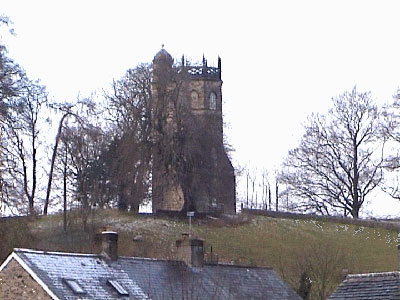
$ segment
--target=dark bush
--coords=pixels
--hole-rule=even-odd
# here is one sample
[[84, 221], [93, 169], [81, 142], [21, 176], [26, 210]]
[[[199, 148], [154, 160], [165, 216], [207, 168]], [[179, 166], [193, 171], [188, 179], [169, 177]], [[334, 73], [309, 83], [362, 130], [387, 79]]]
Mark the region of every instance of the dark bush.
[[11, 217], [7, 218], [0, 218], [0, 262], [3, 262], [6, 257], [12, 252], [14, 248], [28, 248], [32, 247], [32, 243], [34, 239], [34, 236], [31, 231], [29, 224], [31, 219], [24, 217]]

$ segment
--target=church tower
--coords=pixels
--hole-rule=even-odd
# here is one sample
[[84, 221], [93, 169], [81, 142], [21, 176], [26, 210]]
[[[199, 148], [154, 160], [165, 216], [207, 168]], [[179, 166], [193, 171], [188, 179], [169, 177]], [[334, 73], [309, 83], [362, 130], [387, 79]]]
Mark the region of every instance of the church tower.
[[153, 63], [152, 100], [153, 146], [153, 171], [152, 184], [153, 212], [162, 211], [194, 211], [206, 213], [218, 212], [235, 213], [236, 209], [234, 170], [224, 147], [223, 137], [221, 59], [219, 58], [217, 67], [209, 67], [205, 58], [200, 66], [187, 65], [183, 57], [180, 65], [175, 65], [171, 56], [165, 49], [161, 49], [154, 58]]

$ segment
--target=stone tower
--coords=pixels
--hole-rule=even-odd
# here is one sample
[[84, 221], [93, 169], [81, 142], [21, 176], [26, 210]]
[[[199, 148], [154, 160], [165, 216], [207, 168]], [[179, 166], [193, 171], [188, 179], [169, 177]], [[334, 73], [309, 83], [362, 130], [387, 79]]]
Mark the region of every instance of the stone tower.
[[218, 58], [218, 67], [208, 67], [207, 62], [203, 57], [203, 64], [199, 66], [187, 65], [183, 57], [180, 65], [175, 65], [171, 56], [165, 49], [161, 49], [155, 56], [153, 61], [152, 104], [153, 140], [154, 144], [153, 153], [152, 202], [153, 212], [162, 211], [194, 211], [207, 213], [216, 212], [235, 213], [236, 207], [234, 170], [224, 147], [223, 138], [221, 60]]

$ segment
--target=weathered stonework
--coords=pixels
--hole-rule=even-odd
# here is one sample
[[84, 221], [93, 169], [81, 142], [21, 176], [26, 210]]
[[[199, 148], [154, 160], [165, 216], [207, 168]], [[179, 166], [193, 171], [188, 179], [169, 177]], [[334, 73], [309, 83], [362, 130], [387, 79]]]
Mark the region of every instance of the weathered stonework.
[[184, 205], [184, 197], [182, 189], [180, 185], [176, 184], [177, 185], [170, 185], [165, 188], [164, 197], [162, 204], [160, 205], [160, 209], [170, 211], [180, 211], [183, 209]]
[[204, 241], [197, 238], [194, 238], [187, 235], [183, 235], [182, 238], [176, 241], [177, 251], [177, 259], [184, 261], [188, 265], [194, 267], [202, 267], [204, 263]]
[[0, 299], [5, 300], [22, 300], [31, 299], [50, 300], [52, 299], [44, 290], [16, 260], [12, 259], [2, 271], [0, 274]]
[[225, 151], [223, 140], [222, 95], [221, 64], [219, 59], [218, 68], [208, 67], [205, 59], [202, 66], [195, 66], [185, 65], [184, 58], [180, 66], [173, 66], [173, 59], [163, 48], [155, 57], [153, 61], [152, 102], [153, 139], [154, 143], [153, 154], [152, 192], [153, 202], [153, 213], [161, 210], [176, 211], [218, 212], [235, 213], [236, 208], [234, 169]]

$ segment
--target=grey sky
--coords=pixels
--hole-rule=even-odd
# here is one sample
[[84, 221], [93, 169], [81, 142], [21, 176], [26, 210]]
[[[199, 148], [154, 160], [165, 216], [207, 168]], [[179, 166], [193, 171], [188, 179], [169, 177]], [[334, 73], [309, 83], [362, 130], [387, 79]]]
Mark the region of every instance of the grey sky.
[[[162, 44], [178, 60], [182, 54], [195, 61], [200, 61], [204, 53], [210, 64], [216, 64], [218, 55], [222, 58], [223, 91], [225, 120], [228, 124], [227, 133], [236, 151], [233, 155], [236, 164], [249, 164], [272, 171], [277, 168], [289, 149], [296, 146], [302, 129], [301, 124], [311, 112], [325, 112], [332, 98], [357, 84], [359, 90], [370, 90], [375, 100], [381, 104], [390, 100], [400, 83], [398, 72], [400, 68], [400, 27], [398, 23], [399, 2], [394, 1], [226, 1], [27, 1], [1, 0], [1, 13], [12, 18], [17, 37], [2, 36], [10, 49], [10, 55], [26, 69], [30, 77], [41, 79], [54, 99], [71, 101], [79, 95], [88, 95], [91, 91], [109, 86], [113, 79], [121, 77], [127, 69], [141, 62], [150, 62]], [[375, 204], [373, 210], [391, 213], [400, 211], [399, 205], [389, 201], [384, 204]]]

